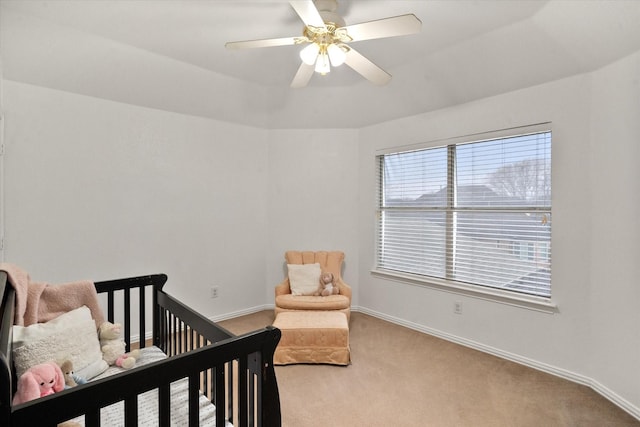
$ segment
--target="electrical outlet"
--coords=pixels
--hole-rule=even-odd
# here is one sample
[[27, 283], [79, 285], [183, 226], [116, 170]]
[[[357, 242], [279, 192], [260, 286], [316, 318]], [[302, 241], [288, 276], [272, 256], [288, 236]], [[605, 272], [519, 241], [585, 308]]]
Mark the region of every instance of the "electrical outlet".
[[462, 302], [456, 301], [458, 302], [454, 302], [454, 313], [457, 314], [462, 314]]
[[219, 290], [218, 286], [214, 286], [210, 288], [210, 297], [213, 298], [218, 298], [219, 294]]

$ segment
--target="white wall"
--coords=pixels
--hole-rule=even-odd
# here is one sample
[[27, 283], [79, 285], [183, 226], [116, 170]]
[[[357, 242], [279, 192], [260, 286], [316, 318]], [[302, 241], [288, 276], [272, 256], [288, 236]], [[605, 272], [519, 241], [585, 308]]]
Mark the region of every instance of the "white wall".
[[[637, 264], [640, 253], [638, 246], [638, 174], [636, 165], [640, 133], [637, 128], [638, 106], [638, 57], [609, 71], [574, 77], [418, 116], [361, 129], [360, 141], [360, 306], [373, 313], [412, 327], [437, 334], [592, 385], [640, 417], [639, 351]], [[385, 148], [549, 121], [553, 122], [553, 188], [552, 295], [560, 310], [554, 315], [372, 276], [369, 272], [374, 260], [375, 151]], [[463, 301], [463, 315], [453, 314], [454, 301]], [[608, 88], [622, 76], [623, 84], [610, 93]], [[627, 107], [622, 115], [613, 113], [622, 102]], [[617, 203], [621, 210], [614, 217], [608, 215]], [[610, 281], [622, 276], [623, 281], [612, 286]], [[620, 249], [609, 253], [612, 246]], [[607, 117], [600, 122], [603, 111]], [[621, 273], [613, 273], [620, 266]]]
[[[264, 282], [265, 268], [267, 201], [267, 140], [263, 130], [107, 101], [4, 80], [3, 102], [6, 119], [5, 187], [6, 237], [5, 261], [19, 265], [31, 273], [32, 279], [58, 283], [85, 278], [98, 280], [162, 272], [169, 274], [168, 289], [208, 317], [264, 305], [264, 294], [255, 290]], [[210, 300], [208, 288], [214, 284], [220, 285], [220, 298]]]
[[632, 56], [617, 62], [593, 74], [593, 84], [590, 156], [591, 182], [591, 252], [590, 257], [591, 303], [592, 347], [591, 351], [592, 377], [603, 387], [623, 397], [640, 408], [640, 225], [640, 84], [640, 52]]
[[275, 130], [269, 132], [268, 249], [266, 253], [267, 277], [267, 302], [273, 303], [275, 285], [283, 280], [286, 274], [284, 252], [288, 250], [342, 250], [345, 254], [343, 277], [345, 282], [352, 286], [354, 295], [352, 303], [357, 306], [358, 264], [358, 230], [357, 221], [358, 199], [358, 176], [357, 172], [358, 154], [357, 130]]

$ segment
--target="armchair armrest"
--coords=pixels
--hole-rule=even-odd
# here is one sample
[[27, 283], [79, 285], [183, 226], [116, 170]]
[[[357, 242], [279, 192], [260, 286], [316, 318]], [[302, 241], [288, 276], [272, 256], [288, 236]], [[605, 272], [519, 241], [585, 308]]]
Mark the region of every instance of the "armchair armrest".
[[280, 295], [291, 294], [290, 284], [288, 278], [284, 278], [286, 279], [275, 287], [275, 297], [276, 297]]
[[340, 294], [347, 296], [349, 299], [350, 302], [352, 298], [352, 292], [351, 287], [342, 280], [342, 278], [338, 278], [336, 282], [340, 290]]

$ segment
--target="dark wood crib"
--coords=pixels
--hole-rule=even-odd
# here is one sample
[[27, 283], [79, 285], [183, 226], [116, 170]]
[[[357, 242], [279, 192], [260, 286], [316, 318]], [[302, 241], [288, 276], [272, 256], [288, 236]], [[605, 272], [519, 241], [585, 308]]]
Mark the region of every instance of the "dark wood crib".
[[[106, 295], [106, 316], [109, 321], [123, 323], [127, 351], [133, 346], [143, 348], [149, 345], [148, 338], [167, 355], [165, 359], [84, 384], [13, 407], [11, 401], [16, 389], [17, 380], [12, 360], [12, 327], [14, 318], [15, 292], [4, 271], [0, 271], [0, 411], [0, 426], [53, 426], [82, 415], [86, 426], [100, 426], [100, 409], [117, 402], [124, 401], [124, 422], [126, 426], [136, 426], [143, 423], [138, 412], [138, 396], [150, 390], [157, 390], [158, 420], [151, 420], [151, 425], [170, 426], [170, 384], [184, 378], [188, 378], [188, 419], [184, 419], [184, 425], [199, 426], [199, 403], [204, 395], [215, 407], [215, 426], [281, 426], [279, 393], [273, 364], [273, 354], [280, 338], [280, 330], [271, 327], [237, 336], [194, 311], [162, 290], [168, 276], [160, 274], [100, 282], [95, 283], [98, 294]], [[132, 342], [132, 327], [138, 326], [138, 342]], [[151, 325], [146, 321], [149, 298], [151, 299]], [[131, 321], [137, 317], [138, 325]]]

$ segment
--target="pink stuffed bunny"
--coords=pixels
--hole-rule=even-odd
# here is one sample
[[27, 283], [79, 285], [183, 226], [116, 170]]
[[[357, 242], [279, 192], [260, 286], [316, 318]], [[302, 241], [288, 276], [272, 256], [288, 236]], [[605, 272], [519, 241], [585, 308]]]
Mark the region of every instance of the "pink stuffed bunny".
[[17, 390], [13, 400], [13, 405], [19, 404], [63, 390], [65, 386], [65, 378], [59, 366], [54, 362], [41, 363], [30, 368], [21, 375], [18, 381]]

